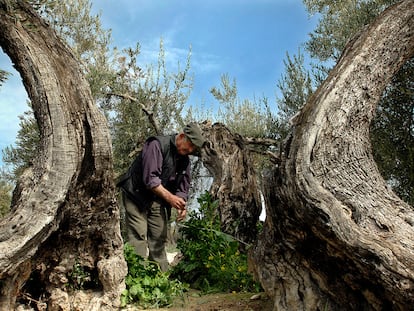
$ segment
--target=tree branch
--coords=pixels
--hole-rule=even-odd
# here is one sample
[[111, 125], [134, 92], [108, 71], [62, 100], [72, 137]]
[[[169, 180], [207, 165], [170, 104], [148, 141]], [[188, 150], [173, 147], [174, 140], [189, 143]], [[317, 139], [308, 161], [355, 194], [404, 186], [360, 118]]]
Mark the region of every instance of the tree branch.
[[161, 133], [160, 128], [157, 121], [154, 117], [153, 112], [151, 111], [142, 103], [136, 98], [128, 94], [124, 94], [114, 93], [110, 92], [112, 93], [107, 93], [107, 95], [112, 96], [121, 97], [119, 98], [127, 99], [133, 102], [138, 103], [141, 107], [142, 111], [148, 116], [149, 121], [154, 128], [154, 129], [157, 134], [157, 135]]
[[279, 142], [276, 140], [268, 138], [247, 137], [244, 137], [244, 142], [247, 144], [255, 145], [272, 146], [277, 145]]
[[[279, 143], [278, 141], [273, 139], [267, 138], [248, 137], [244, 137], [244, 143], [247, 145], [258, 146], [262, 146], [269, 147], [278, 145]], [[259, 154], [266, 156], [270, 156], [271, 158], [270, 160], [275, 163], [278, 164], [281, 162], [281, 158], [275, 153], [268, 150], [263, 151], [252, 148], [249, 148], [250, 151]]]

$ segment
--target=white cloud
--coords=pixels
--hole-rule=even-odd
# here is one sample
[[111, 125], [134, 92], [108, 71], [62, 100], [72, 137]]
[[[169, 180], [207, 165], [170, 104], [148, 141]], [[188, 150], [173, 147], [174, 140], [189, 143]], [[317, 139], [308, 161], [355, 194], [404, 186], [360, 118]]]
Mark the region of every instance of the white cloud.
[[194, 56], [192, 60], [192, 66], [196, 72], [202, 74], [214, 72], [220, 72], [221, 66], [222, 68], [221, 62], [221, 58], [217, 55], [206, 53], [201, 52], [201, 53], [197, 52], [192, 53]]

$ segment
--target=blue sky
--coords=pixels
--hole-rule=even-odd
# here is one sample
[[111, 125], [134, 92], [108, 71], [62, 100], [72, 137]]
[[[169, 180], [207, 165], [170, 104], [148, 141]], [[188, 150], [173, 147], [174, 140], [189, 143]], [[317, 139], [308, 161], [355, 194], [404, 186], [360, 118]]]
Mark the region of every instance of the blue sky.
[[[134, 47], [138, 41], [141, 46], [141, 59], [144, 65], [157, 60], [160, 39], [163, 39], [167, 63], [167, 70], [175, 72], [179, 61], [183, 67], [191, 46], [191, 72], [194, 78], [194, 88], [188, 102], [195, 105], [202, 103], [209, 107], [214, 101], [209, 92], [210, 88], [220, 86], [221, 75], [226, 74], [232, 79], [236, 79], [240, 98], [249, 99], [267, 97], [271, 105], [275, 106], [276, 83], [284, 72], [284, 61], [287, 52], [291, 55], [296, 54], [299, 48], [308, 38], [308, 34], [316, 27], [316, 18], [309, 17], [301, 0], [92, 0], [92, 9], [94, 13], [100, 12], [102, 24], [105, 29], [112, 29], [113, 45], [119, 48]], [[10, 71], [14, 74], [0, 89], [0, 150], [14, 143], [19, 126], [18, 116], [27, 110], [26, 95], [19, 76], [13, 69], [7, 56], [0, 51], [0, 68]]]

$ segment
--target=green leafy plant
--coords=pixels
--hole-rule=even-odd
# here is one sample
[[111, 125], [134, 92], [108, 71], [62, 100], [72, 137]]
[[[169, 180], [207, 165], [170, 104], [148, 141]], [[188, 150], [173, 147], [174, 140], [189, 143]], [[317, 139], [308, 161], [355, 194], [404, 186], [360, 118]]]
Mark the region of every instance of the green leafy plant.
[[69, 274], [69, 284], [70, 288], [77, 290], [84, 289], [86, 284], [92, 282], [92, 277], [90, 272], [83, 266], [77, 261], [76, 261], [72, 268], [72, 270]]
[[184, 292], [188, 289], [188, 285], [182, 283], [178, 280], [173, 280], [169, 278], [168, 272], [162, 272], [156, 263], [144, 259], [135, 253], [134, 248], [128, 244], [125, 244], [124, 250], [124, 254], [128, 267], [128, 274], [125, 280], [126, 288], [122, 294], [121, 301], [121, 306], [124, 307], [128, 304], [136, 304], [145, 308], [157, 308], [171, 305], [174, 299], [178, 297], [183, 297]]
[[240, 252], [240, 243], [230, 236], [221, 232], [219, 219], [217, 213], [217, 208], [218, 202], [213, 200], [209, 193], [205, 192], [198, 200], [200, 207], [198, 211], [191, 212], [189, 219], [182, 227], [182, 238], [178, 240], [177, 247], [185, 257], [173, 269], [172, 275], [182, 281], [189, 283], [192, 287], [200, 290], [203, 292], [224, 292], [257, 291], [261, 289], [260, 285], [254, 281], [252, 277], [248, 272], [247, 259], [247, 254]]

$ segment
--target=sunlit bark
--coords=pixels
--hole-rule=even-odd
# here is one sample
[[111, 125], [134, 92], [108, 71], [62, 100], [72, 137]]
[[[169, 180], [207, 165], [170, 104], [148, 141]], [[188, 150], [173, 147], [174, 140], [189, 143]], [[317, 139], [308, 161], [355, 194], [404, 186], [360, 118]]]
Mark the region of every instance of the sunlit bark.
[[284, 147], [281, 165], [273, 171], [266, 184], [267, 218], [263, 232], [251, 253], [255, 273], [275, 303], [273, 310], [409, 310], [414, 304], [414, 209], [402, 201], [388, 187], [380, 175], [372, 156], [369, 134], [369, 127], [378, 101], [385, 87], [404, 62], [414, 55], [414, 1], [408, 0], [391, 7], [348, 44], [339, 62], [325, 81], [292, 121], [292, 133]]
[[[94, 296], [84, 300], [84, 310], [110, 310], [117, 307], [126, 270], [119, 227], [119, 211], [116, 203], [113, 179], [111, 142], [106, 121], [93, 102], [89, 87], [75, 58], [54, 32], [31, 8], [26, 1], [12, 1], [0, 0], [0, 45], [12, 60], [22, 79], [32, 103], [41, 134], [41, 147], [32, 167], [24, 173], [14, 192], [12, 212], [0, 222], [0, 283], [1, 289], [0, 310], [13, 310], [17, 299], [40, 305], [47, 304], [51, 310], [68, 310], [80, 303], [83, 291], [69, 292], [68, 286], [95, 290]], [[76, 279], [71, 277], [76, 268], [85, 273], [83, 284], [76, 284]]]

